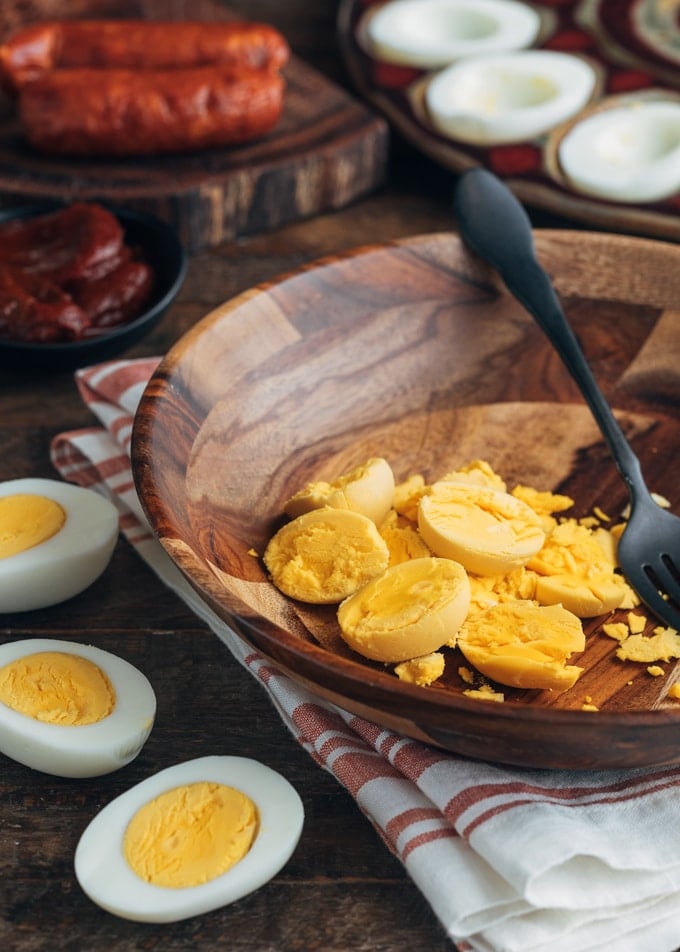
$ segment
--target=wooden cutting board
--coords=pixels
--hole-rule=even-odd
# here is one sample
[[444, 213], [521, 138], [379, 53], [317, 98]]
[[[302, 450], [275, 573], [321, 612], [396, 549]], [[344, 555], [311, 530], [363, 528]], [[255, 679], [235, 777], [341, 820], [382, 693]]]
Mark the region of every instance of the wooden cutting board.
[[[318, 72], [294, 56], [284, 70], [287, 86], [284, 113], [274, 132], [258, 142], [230, 149], [205, 150], [193, 154], [119, 160], [80, 160], [49, 157], [38, 154], [27, 144], [10, 101], [0, 99], [0, 208], [42, 200], [100, 200], [155, 214], [175, 227], [189, 252], [212, 246], [232, 238], [261, 231], [343, 206], [380, 185], [385, 179], [388, 144], [388, 123]], [[35, 0], [29, 6], [20, 0], [5, 0], [0, 7], [0, 34], [2, 38], [29, 21], [66, 17], [227, 20], [234, 17], [220, 4], [207, 0], [81, 0], [65, 5], [58, 0]]]

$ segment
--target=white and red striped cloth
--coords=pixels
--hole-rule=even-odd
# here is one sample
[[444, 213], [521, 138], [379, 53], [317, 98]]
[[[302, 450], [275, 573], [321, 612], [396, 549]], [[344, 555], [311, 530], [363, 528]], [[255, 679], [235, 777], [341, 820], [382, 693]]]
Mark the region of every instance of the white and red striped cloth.
[[107, 494], [119, 507], [122, 533], [162, 579], [213, 629], [230, 651], [263, 686], [296, 740], [344, 785], [420, 889], [459, 950], [493, 952], [671, 952], [680, 946], [680, 767], [590, 773], [521, 769], [469, 761], [422, 745], [323, 702], [285, 676], [247, 647], [195, 594], [150, 532], [135, 493], [130, 469], [129, 450], [133, 414], [157, 359], [110, 362], [76, 372], [77, 387], [101, 425], [57, 435], [52, 444], [52, 462], [65, 479]]

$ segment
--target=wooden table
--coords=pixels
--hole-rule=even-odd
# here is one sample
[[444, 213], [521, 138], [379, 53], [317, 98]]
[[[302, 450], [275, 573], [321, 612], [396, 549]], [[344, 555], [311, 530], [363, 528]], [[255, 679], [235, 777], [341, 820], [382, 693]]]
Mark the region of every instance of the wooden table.
[[[2, 757], [0, 767], [0, 945], [5, 950], [73, 949], [164, 950], [225, 948], [283, 952], [408, 950], [412, 952], [443, 952], [453, 947], [422, 896], [347, 793], [297, 746], [259, 685], [233, 661], [224, 646], [153, 575], [124, 541], [119, 542], [109, 569], [89, 590], [67, 603], [49, 609], [0, 618], [1, 641], [44, 636], [93, 643], [131, 661], [146, 673], [158, 695], [156, 727], [139, 757], [127, 767], [102, 779], [72, 781], [41, 775]], [[282, 772], [298, 788], [307, 816], [301, 842], [290, 862], [270, 884], [230, 907], [174, 925], [157, 926], [128, 923], [100, 910], [83, 895], [73, 875], [73, 855], [79, 837], [91, 817], [117, 794], [171, 762], [216, 753], [251, 756]], [[361, 244], [450, 228], [451, 177], [404, 145], [394, 142], [388, 185], [382, 191], [338, 212], [237, 241], [194, 255], [181, 296], [155, 331], [127, 356], [162, 354], [201, 317], [218, 304], [249, 287], [316, 258]], [[56, 476], [49, 459], [49, 439], [59, 431], [93, 424], [93, 418], [80, 402], [70, 373], [39, 377], [4, 372], [0, 378], [0, 479]], [[335, 3], [300, 0], [245, 0], [228, 4], [252, 18], [267, 20], [283, 29], [297, 54], [335, 80], [346, 83], [335, 43]]]

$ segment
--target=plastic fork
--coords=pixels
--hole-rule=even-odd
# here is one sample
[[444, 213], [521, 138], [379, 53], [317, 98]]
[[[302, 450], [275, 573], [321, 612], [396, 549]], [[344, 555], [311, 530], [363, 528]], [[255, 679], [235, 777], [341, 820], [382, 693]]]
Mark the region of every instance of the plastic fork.
[[512, 294], [535, 319], [559, 354], [590, 408], [629, 492], [630, 511], [626, 527], [619, 541], [617, 559], [624, 576], [646, 606], [668, 626], [680, 631], [680, 518], [660, 506], [653, 498], [643, 479], [640, 463], [601, 391], [562, 309], [549, 277], [537, 260], [530, 221], [523, 207], [512, 193], [494, 174], [476, 167], [460, 176], [454, 196], [454, 209], [460, 234], [470, 249], [495, 268]]

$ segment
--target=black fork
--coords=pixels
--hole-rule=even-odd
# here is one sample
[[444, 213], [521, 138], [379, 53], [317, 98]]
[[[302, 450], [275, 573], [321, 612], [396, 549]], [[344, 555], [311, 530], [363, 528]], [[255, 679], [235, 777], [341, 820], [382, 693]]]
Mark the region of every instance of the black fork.
[[454, 209], [461, 236], [469, 247], [498, 271], [509, 290], [537, 321], [561, 357], [588, 404], [627, 486], [630, 499], [630, 514], [618, 547], [618, 562], [627, 580], [648, 608], [672, 629], [680, 630], [680, 518], [657, 504], [644, 481], [639, 461], [626, 439], [599, 387], [565, 316], [550, 280], [536, 258], [530, 220], [520, 202], [497, 177], [483, 169], [476, 168], [462, 175], [456, 188]]

